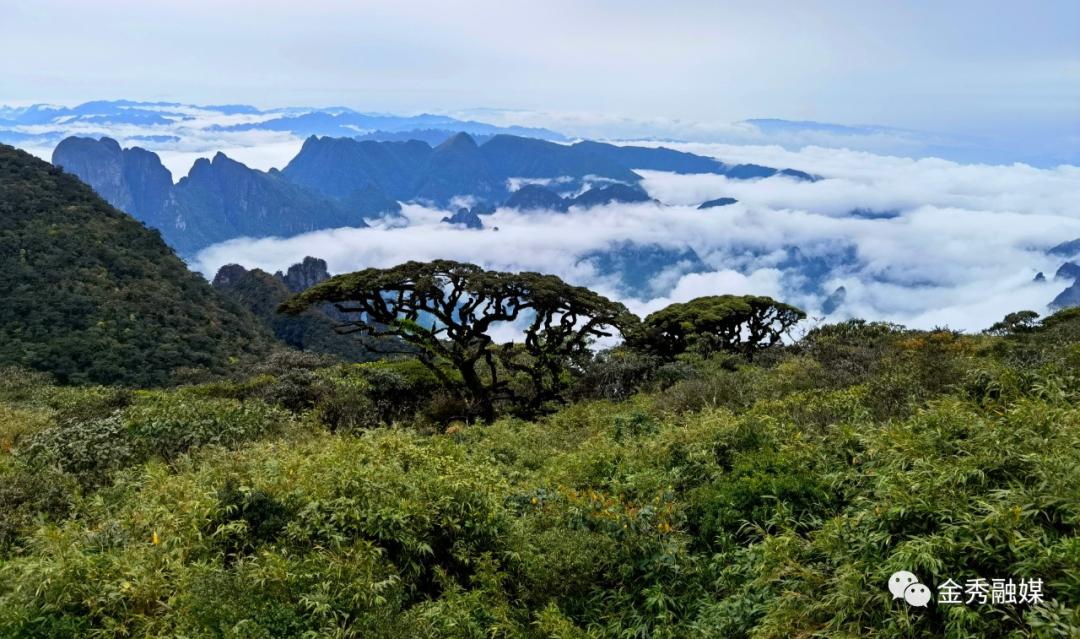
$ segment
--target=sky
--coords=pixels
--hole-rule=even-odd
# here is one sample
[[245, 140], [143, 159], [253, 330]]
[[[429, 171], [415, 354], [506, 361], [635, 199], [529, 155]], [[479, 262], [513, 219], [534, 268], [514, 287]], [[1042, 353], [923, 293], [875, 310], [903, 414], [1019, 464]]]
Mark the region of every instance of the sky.
[[[976, 136], [1037, 149], [1080, 144], [1080, 3], [1075, 0], [904, 2], [770, 0], [736, 1], [548, 0], [542, 3], [511, 0], [377, 2], [328, 0], [284, 1], [131, 0], [7, 2], [0, 12], [0, 104], [63, 103], [119, 98], [211, 103], [238, 102], [267, 106], [340, 104], [366, 111], [467, 113], [491, 109], [508, 118], [571, 122], [652, 122], [660, 133], [675, 131], [697, 140], [692, 131], [750, 118], [776, 118], [899, 127], [951, 135]], [[648, 125], [633, 129], [647, 135]]]

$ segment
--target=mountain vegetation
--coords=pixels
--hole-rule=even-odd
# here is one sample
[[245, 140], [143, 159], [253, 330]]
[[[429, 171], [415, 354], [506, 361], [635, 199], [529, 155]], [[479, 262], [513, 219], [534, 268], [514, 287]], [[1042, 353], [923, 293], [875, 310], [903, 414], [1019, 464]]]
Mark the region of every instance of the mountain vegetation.
[[[760, 349], [751, 363], [739, 354], [686, 352], [668, 361], [625, 347], [604, 351], [566, 372], [575, 401], [539, 418], [500, 415], [488, 424], [458, 418], [436, 374], [413, 359], [333, 366], [307, 355], [274, 356], [233, 381], [135, 393], [117, 388], [56, 386], [42, 375], [9, 368], [0, 372], [0, 635], [16, 637], [558, 637], [785, 638], [795, 636], [902, 637], [1072, 637], [1080, 631], [1080, 449], [1079, 312], [1065, 311], [1040, 321], [1019, 315], [991, 335], [964, 335], [856, 321], [814, 327], [797, 340]], [[896, 570], [910, 570], [935, 590], [949, 579], [1041, 579], [1043, 601], [1018, 604], [941, 604], [916, 609], [889, 594], [886, 580]]]
[[156, 233], [109, 205], [76, 178], [19, 150], [0, 145], [0, 309], [0, 363], [50, 373], [60, 382], [154, 386], [168, 383], [192, 368], [225, 374], [238, 361], [266, 353], [273, 340], [245, 309], [216, 293], [201, 277], [189, 271]]
[[717, 351], [727, 351], [741, 354], [750, 360], [756, 352], [775, 345], [806, 315], [802, 310], [764, 296], [747, 296], [721, 295], [697, 298], [684, 303], [675, 303], [646, 317], [640, 330], [630, 336], [631, 343], [648, 352], [670, 359], [692, 350], [706, 357]]
[[[329, 279], [283, 304], [282, 310], [295, 315], [319, 304], [334, 304], [340, 313], [352, 316], [347, 323], [354, 331], [376, 336], [396, 338], [415, 349], [417, 359], [451, 392], [457, 390], [478, 417], [491, 422], [500, 403], [508, 404], [517, 414], [536, 415], [550, 402], [564, 400], [563, 390], [569, 384], [564, 371], [587, 355], [590, 341], [611, 335], [616, 330], [625, 331], [637, 320], [621, 305], [584, 288], [567, 285], [555, 276], [532, 273], [515, 274], [486, 271], [472, 264], [439, 260], [428, 263], [411, 262], [389, 269], [370, 269]], [[490, 334], [500, 325], [511, 325], [519, 320], [527, 322], [522, 341], [496, 345]], [[449, 365], [457, 374], [452, 378], [443, 371]]]

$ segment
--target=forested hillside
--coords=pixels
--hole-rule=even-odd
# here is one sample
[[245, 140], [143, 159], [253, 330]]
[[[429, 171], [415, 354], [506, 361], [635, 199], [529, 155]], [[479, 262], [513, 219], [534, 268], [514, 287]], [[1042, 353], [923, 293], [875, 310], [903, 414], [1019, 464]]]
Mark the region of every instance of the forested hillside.
[[267, 352], [272, 339], [246, 310], [216, 293], [204, 279], [188, 270], [157, 233], [107, 204], [81, 181], [24, 152], [0, 144], [0, 362], [52, 373], [59, 382], [142, 385], [165, 384], [189, 368], [221, 373], [234, 361]]

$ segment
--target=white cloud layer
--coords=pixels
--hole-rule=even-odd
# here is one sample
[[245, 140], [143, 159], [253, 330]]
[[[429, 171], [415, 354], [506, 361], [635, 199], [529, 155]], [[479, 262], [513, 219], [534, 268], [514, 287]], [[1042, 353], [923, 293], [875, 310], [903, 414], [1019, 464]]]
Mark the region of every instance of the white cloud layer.
[[[280, 239], [237, 239], [203, 250], [194, 266], [209, 276], [228, 262], [275, 271], [312, 254], [326, 259], [333, 273], [371, 266], [386, 267], [408, 260], [457, 259], [500, 270], [549, 272], [623, 301], [639, 315], [704, 294], [766, 294], [801, 306], [817, 316], [826, 295], [840, 285], [847, 289], [846, 301], [831, 319], [855, 317], [896, 322], [915, 327], [947, 326], [965, 330], [980, 330], [1012, 311], [1028, 308], [1041, 311], [1067, 284], [1051, 280], [1062, 259], [1046, 255], [1046, 248], [1080, 236], [1080, 168], [1037, 169], [1026, 166], [963, 165], [936, 159], [916, 160], [813, 147], [796, 152], [778, 148], [695, 144], [684, 148], [732, 162], [751, 162], [804, 169], [826, 178], [813, 183], [777, 178], [755, 181], [728, 180], [721, 176], [644, 172], [646, 189], [663, 204], [618, 204], [567, 213], [521, 213], [504, 209], [484, 218], [484, 231], [458, 229], [439, 222], [446, 212], [406, 204], [407, 227], [380, 225], [364, 229], [336, 229]], [[711, 270], [674, 277], [661, 295], [637, 299], [621, 293], [616, 282], [579, 258], [622, 240], [694, 249]], [[830, 270], [820, 277], [820, 286], [805, 287], [805, 278], [785, 261], [791, 247], [798, 247], [805, 258], [829, 259]], [[726, 196], [738, 198], [739, 204], [704, 210], [695, 208], [703, 200]], [[890, 219], [864, 219], [847, 214], [857, 208], [896, 213]], [[1051, 281], [1039, 284], [1031, 280], [1041, 270]], [[848, 251], [853, 259], [838, 259]]]

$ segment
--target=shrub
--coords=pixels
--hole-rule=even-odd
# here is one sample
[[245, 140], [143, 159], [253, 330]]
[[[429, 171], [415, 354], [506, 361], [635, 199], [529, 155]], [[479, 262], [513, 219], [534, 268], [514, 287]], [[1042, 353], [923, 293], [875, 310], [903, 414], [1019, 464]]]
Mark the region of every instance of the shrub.
[[294, 412], [301, 412], [315, 407], [324, 397], [328, 391], [327, 383], [313, 371], [306, 369], [299, 368], [282, 373], [259, 390], [258, 396], [266, 402], [280, 406]]
[[438, 378], [418, 361], [412, 359], [383, 362], [361, 366], [359, 370], [367, 385], [367, 393], [373, 404], [380, 422], [387, 425], [410, 419], [438, 394], [441, 387]]
[[134, 463], [137, 459], [136, 443], [119, 414], [107, 418], [87, 421], [65, 420], [33, 436], [24, 448], [18, 451], [19, 456], [37, 469], [56, 468], [75, 477], [83, 486], [92, 487], [106, 483], [112, 472]]
[[369, 397], [367, 384], [361, 379], [353, 377], [329, 381], [316, 413], [318, 420], [332, 432], [356, 432], [377, 426], [380, 422], [377, 408]]
[[74, 482], [68, 477], [52, 468], [32, 468], [9, 459], [0, 459], [0, 563], [4, 556], [17, 551], [29, 533], [41, 522], [58, 522], [66, 516], [71, 508], [75, 490]]
[[158, 456], [166, 460], [171, 460], [197, 446], [208, 445], [232, 446], [282, 431], [291, 421], [290, 416], [285, 412], [258, 401], [241, 401], [222, 399], [197, 399], [174, 394], [153, 394], [142, 399], [124, 413], [123, 426], [133, 439], [135, 451], [143, 458]]
[[579, 398], [606, 399], [616, 401], [625, 400], [631, 395], [644, 387], [656, 377], [661, 361], [657, 357], [622, 348], [605, 350], [594, 356], [575, 381], [574, 394]]
[[10, 366], [0, 366], [0, 402], [17, 403], [25, 403], [41, 397], [51, 384], [52, 378], [46, 373]]
[[132, 390], [114, 387], [92, 386], [88, 387], [67, 387], [54, 389], [45, 403], [56, 411], [57, 420], [79, 421], [99, 419], [107, 417], [131, 404], [135, 396]]
[[301, 351], [290, 349], [278, 349], [273, 351], [265, 358], [249, 366], [246, 372], [248, 377], [264, 375], [278, 376], [298, 370], [312, 371], [332, 366], [340, 362], [335, 358], [328, 355]]
[[35, 434], [49, 427], [52, 423], [51, 415], [47, 411], [15, 408], [0, 403], [0, 455], [7, 454], [25, 444], [26, 440]]

